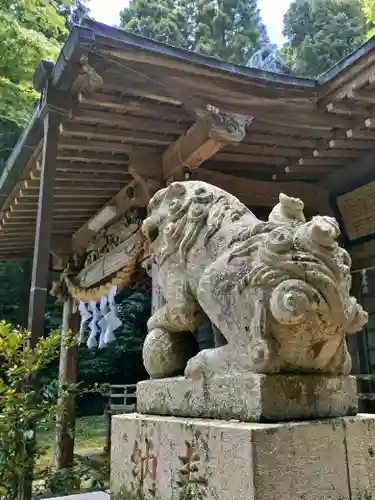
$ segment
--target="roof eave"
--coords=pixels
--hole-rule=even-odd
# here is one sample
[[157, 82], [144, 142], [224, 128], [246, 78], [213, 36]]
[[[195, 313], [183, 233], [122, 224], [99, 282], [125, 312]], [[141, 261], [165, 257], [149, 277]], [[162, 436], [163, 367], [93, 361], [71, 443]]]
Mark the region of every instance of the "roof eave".
[[35, 149], [39, 144], [43, 137], [43, 109], [38, 104], [29, 122], [18, 141], [6, 163], [0, 177], [0, 199], [2, 203], [10, 193], [22, 172], [25, 166], [33, 154]]
[[224, 72], [239, 76], [281, 84], [310, 89], [316, 88], [316, 80], [311, 78], [298, 77], [265, 71], [257, 68], [252, 68], [221, 61], [215, 58], [206, 56], [189, 51], [185, 49], [178, 48], [137, 35], [94, 21], [87, 20], [84, 27], [75, 27], [78, 29], [91, 29], [95, 36], [95, 44], [108, 46], [110, 44], [119, 49], [124, 48], [128, 48], [145, 51], [158, 55], [178, 59], [187, 63], [203, 66], [210, 69]]

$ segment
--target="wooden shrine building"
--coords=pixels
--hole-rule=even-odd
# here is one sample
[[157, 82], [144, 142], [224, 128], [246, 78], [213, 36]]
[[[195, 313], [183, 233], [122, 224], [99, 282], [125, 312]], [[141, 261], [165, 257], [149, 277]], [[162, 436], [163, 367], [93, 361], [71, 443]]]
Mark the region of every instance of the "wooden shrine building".
[[[308, 217], [317, 213], [335, 215], [341, 223], [344, 243], [351, 253], [358, 294], [366, 274], [360, 270], [373, 268], [375, 260], [375, 37], [317, 80], [272, 73], [230, 64], [148, 40], [92, 21], [73, 28], [55, 64], [42, 61], [34, 75], [34, 86], [40, 93], [40, 102], [0, 176], [0, 259], [34, 258], [30, 296], [29, 323], [32, 345], [43, 332], [44, 312], [50, 268], [64, 270], [69, 262], [71, 267], [62, 276], [65, 288], [64, 331], [71, 326], [72, 299], [97, 301], [115, 285], [123, 283], [139, 264], [142, 257], [139, 229], [146, 205], [154, 192], [173, 180], [200, 179], [219, 186], [235, 195], [262, 219], [277, 202], [280, 191], [303, 199]], [[371, 325], [375, 326], [375, 313], [367, 333], [356, 336], [351, 345], [357, 371], [370, 370], [363, 360]], [[75, 349], [61, 347], [60, 380], [74, 380]], [[72, 455], [71, 443], [63, 440], [65, 430], [63, 425], [59, 430], [61, 443], [57, 464], [66, 466]], [[64, 401], [67, 406], [72, 416], [73, 401]]]

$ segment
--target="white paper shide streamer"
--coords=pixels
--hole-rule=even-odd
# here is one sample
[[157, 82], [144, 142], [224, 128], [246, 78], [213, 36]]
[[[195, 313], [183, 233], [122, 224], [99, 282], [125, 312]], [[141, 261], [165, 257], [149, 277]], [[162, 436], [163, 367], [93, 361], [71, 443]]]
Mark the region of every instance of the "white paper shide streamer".
[[89, 328], [90, 332], [89, 337], [87, 341], [87, 347], [91, 349], [97, 347], [98, 344], [97, 337], [99, 330], [98, 322], [100, 318], [100, 313], [97, 307], [96, 302], [92, 300], [88, 302], [88, 307], [92, 314], [92, 318], [89, 324]]
[[78, 309], [81, 316], [81, 320], [79, 334], [79, 345], [83, 344], [84, 340], [84, 336], [85, 328], [87, 323], [91, 317], [91, 314], [88, 309], [85, 303], [81, 301], [79, 303]]
[[99, 309], [100, 309], [101, 318], [99, 322], [98, 323], [100, 330], [99, 346], [99, 350], [105, 347], [105, 334], [107, 327], [107, 322], [106, 315], [107, 315], [109, 311], [108, 304], [108, 298], [105, 296], [101, 298], [100, 305]]
[[[95, 301], [91, 301], [86, 304], [81, 301], [78, 308], [81, 316], [81, 322], [79, 336], [79, 344], [83, 343], [84, 339], [84, 332], [88, 321], [89, 335], [87, 342], [87, 347], [92, 349], [97, 347], [101, 349], [116, 339], [114, 331], [123, 324], [117, 315], [117, 309], [115, 301], [115, 297], [117, 292], [117, 287], [112, 287], [108, 297], [106, 296], [102, 297], [99, 306], [99, 308]], [[98, 334], [99, 336], [99, 343], [98, 340]]]
[[122, 323], [117, 315], [117, 310], [115, 302], [115, 296], [117, 292], [117, 287], [112, 287], [109, 294], [108, 298], [108, 302], [109, 310], [105, 317], [107, 322], [106, 329], [104, 336], [104, 343], [108, 344], [116, 340], [115, 336], [114, 331], [122, 325]]

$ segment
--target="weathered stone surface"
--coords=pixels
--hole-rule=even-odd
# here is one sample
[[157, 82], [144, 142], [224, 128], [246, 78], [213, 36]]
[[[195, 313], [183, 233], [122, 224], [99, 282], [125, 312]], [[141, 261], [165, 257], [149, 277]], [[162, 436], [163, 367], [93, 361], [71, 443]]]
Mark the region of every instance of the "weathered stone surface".
[[375, 416], [366, 415], [301, 423], [262, 424], [256, 423], [242, 423], [170, 417], [146, 416], [134, 414], [113, 417], [111, 491], [113, 500], [360, 500], [370, 500], [375, 498], [375, 458], [373, 454]]
[[245, 374], [229, 374], [225, 376], [210, 377], [205, 380], [193, 380], [182, 377], [143, 381], [137, 384], [137, 409], [141, 414], [170, 415], [184, 417], [235, 419], [242, 421], [270, 422], [274, 421], [297, 420], [355, 415], [358, 410], [358, 402], [355, 378], [350, 376], [334, 377], [304, 375], [262, 375], [249, 372]]
[[[346, 334], [358, 332], [367, 321], [367, 314], [350, 294], [351, 280], [349, 254], [338, 245], [339, 227], [337, 221], [330, 217], [318, 216], [306, 222], [303, 211], [304, 206], [301, 200], [281, 194], [279, 202], [272, 211], [267, 222], [262, 222], [235, 197], [217, 187], [198, 181], [173, 183], [156, 193], [148, 207], [148, 215], [142, 226], [152, 259], [158, 266], [160, 282], [166, 303], [153, 314], [148, 323], [149, 336], [145, 342], [143, 355], [145, 367], [152, 378], [160, 378], [174, 375], [186, 365], [185, 376], [192, 379], [201, 379], [241, 371], [267, 374], [282, 373], [316, 373], [346, 375], [350, 373], [351, 361], [346, 344]], [[195, 330], [201, 322], [202, 310], [229, 343], [219, 348], [202, 350], [187, 362], [186, 354], [180, 350], [181, 343], [173, 338], [182, 332]]]

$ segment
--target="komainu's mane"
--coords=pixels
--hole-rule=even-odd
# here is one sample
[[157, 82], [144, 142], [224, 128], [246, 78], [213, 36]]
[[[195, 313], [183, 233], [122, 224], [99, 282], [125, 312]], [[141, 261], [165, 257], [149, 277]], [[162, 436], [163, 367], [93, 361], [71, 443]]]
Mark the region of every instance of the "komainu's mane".
[[193, 189], [187, 189], [182, 183], [176, 183], [158, 192], [148, 205], [150, 213], [168, 199], [168, 209], [165, 215], [167, 222], [164, 232], [164, 243], [158, 256], [159, 266], [169, 257], [178, 253], [182, 262], [186, 262], [188, 254], [202, 230], [205, 230], [204, 242], [205, 246], [209, 241], [219, 230], [225, 217], [231, 217], [234, 223], [243, 215], [248, 212], [247, 208], [235, 199], [220, 189], [211, 186], [203, 187], [201, 182]]

